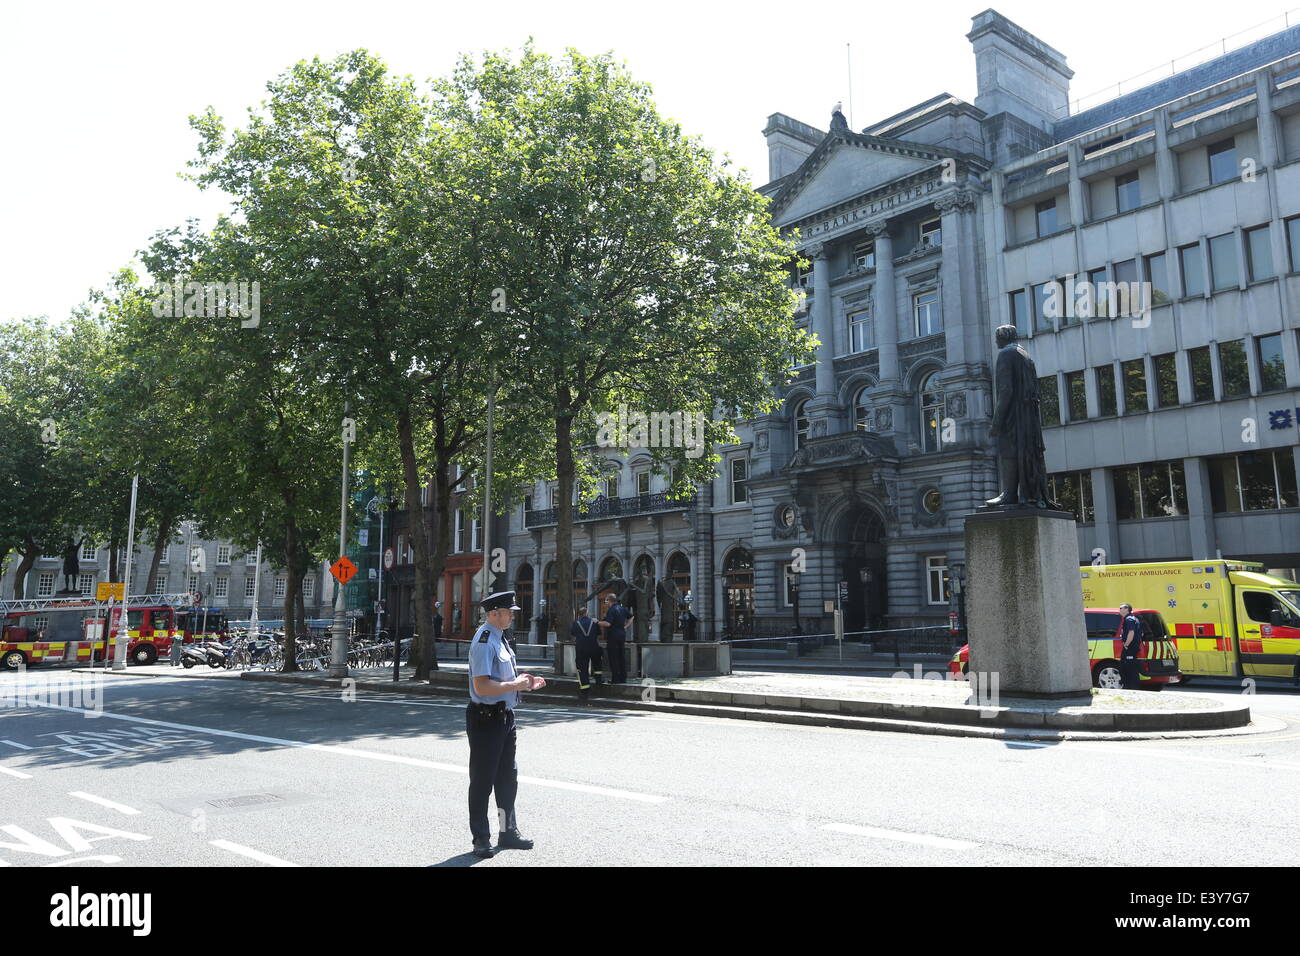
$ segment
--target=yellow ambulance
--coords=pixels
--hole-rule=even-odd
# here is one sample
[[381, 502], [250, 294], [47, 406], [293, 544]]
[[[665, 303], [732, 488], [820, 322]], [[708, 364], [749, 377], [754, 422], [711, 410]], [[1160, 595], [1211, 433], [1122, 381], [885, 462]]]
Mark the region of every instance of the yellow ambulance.
[[1084, 566], [1080, 568], [1084, 605], [1116, 607], [1120, 604], [1159, 609], [1176, 644], [1180, 670], [1185, 675], [1240, 677], [1276, 677], [1300, 679], [1300, 584], [1265, 574], [1262, 563], [1218, 559], [1212, 560]]

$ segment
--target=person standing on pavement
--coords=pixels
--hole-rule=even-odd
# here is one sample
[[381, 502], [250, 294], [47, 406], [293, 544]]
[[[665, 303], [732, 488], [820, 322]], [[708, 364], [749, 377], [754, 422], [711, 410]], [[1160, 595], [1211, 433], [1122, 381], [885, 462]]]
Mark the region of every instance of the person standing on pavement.
[[[474, 634], [469, 651], [469, 703], [466, 713], [466, 729], [470, 749], [468, 805], [474, 856], [488, 859], [501, 849], [533, 849], [534, 843], [520, 834], [514, 810], [518, 783], [514, 712], [523, 691], [539, 690], [545, 686], [544, 679], [528, 674], [517, 674], [515, 653], [503, 636], [517, 610], [514, 590], [491, 594], [479, 603], [488, 618]], [[499, 833], [496, 849], [492, 847], [488, 815], [488, 795], [494, 795], [499, 817]]]
[[439, 601], [434, 604], [434, 615], [432, 620], [434, 632], [434, 641], [442, 641], [443, 617], [440, 610], [441, 606], [441, 602]]
[[576, 665], [579, 677], [579, 697], [581, 702], [586, 703], [590, 695], [591, 679], [593, 675], [597, 684], [602, 683], [602, 653], [598, 640], [600, 629], [583, 606], [578, 609], [570, 633], [575, 642]]
[[612, 683], [621, 684], [627, 681], [625, 651], [627, 610], [620, 602], [617, 595], [612, 594], [607, 597], [607, 611], [603, 620], [599, 622], [606, 639], [606, 647]]
[[1127, 689], [1140, 689], [1140, 678], [1137, 661], [1140, 651], [1142, 628], [1141, 622], [1132, 612], [1132, 606], [1128, 604], [1121, 604], [1119, 609], [1122, 616], [1118, 638], [1122, 642], [1120, 667], [1123, 687]]

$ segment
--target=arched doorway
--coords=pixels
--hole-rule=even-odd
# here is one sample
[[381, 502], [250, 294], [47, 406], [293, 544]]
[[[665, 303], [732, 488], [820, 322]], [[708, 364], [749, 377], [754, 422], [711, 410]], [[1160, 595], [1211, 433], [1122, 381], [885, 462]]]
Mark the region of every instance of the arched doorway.
[[681, 631], [680, 622], [681, 611], [689, 606], [686, 599], [691, 592], [691, 575], [689, 558], [682, 552], [678, 551], [671, 555], [667, 564], [666, 576], [675, 588], [676, 605], [672, 629], [674, 633]]
[[731, 637], [753, 633], [753, 609], [754, 565], [752, 553], [743, 547], [737, 547], [731, 551], [724, 562], [723, 575], [725, 628]]
[[839, 580], [848, 583], [848, 598], [844, 606], [844, 624], [846, 633], [883, 628], [886, 614], [886, 531], [883, 519], [872, 506], [864, 503], [851, 508], [840, 521], [837, 536], [840, 575]]
[[520, 565], [516, 573], [514, 588], [516, 592], [516, 602], [522, 610], [514, 613], [514, 630], [518, 633], [529, 633], [533, 611], [534, 585], [534, 573], [530, 564], [525, 563]]

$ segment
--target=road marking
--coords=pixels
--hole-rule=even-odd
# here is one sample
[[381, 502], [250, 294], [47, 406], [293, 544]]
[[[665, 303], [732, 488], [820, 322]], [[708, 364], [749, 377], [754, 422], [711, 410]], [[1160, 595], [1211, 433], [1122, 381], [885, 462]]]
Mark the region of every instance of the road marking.
[[[1300, 770], [1300, 764], [1261, 760], [1250, 761], [1175, 753], [1135, 744], [1106, 745], [1084, 741], [1070, 741], [1081, 746], [1069, 748], [1070, 752], [1078, 753], [1081, 749], [1110, 753], [1127, 754], [1142, 757], [1154, 756], [1176, 760], [1260, 769]], [[1062, 744], [1029, 742], [1017, 742], [1017, 747], [1037, 749], [1054, 747], [1061, 750]], [[1240, 743], [1264, 743], [1268, 741], [1268, 737], [1252, 738], [1249, 734], [1234, 738]]]
[[31, 775], [5, 767], [0, 764], [0, 772], [20, 779], [31, 779]]
[[[73, 707], [43, 702], [40, 706], [49, 709], [82, 714], [95, 713], [100, 718], [114, 719], [153, 726], [204, 733], [209, 735], [296, 748], [314, 750], [403, 765], [468, 775], [468, 767], [336, 745], [319, 744], [218, 729]], [[646, 803], [662, 803], [668, 801], [667, 797], [603, 787], [599, 787], [534, 777], [520, 777], [519, 779], [539, 786], [578, 791]]]
[[104, 807], [112, 809], [124, 814], [129, 815], [139, 814], [141, 811], [136, 809], [86, 792], [78, 791], [71, 791], [67, 794]]
[[956, 840], [925, 834], [921, 834], [841, 823], [832, 823], [821, 826], [822, 830], [925, 845], [954, 850], [966, 850], [978, 848], [981, 844], [973, 842]]
[[12, 747], [21, 750], [29, 750], [33, 749], [32, 747], [9, 740], [4, 740], [0, 742]]
[[212, 846], [253, 859], [271, 866], [284, 867], [299, 867], [299, 865], [226, 840], [213, 840], [209, 842]]

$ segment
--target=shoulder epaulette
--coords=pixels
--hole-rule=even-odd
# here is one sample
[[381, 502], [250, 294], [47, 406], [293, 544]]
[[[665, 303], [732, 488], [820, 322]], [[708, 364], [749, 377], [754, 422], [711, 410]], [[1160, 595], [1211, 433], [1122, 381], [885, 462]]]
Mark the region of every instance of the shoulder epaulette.
[[490, 631], [485, 627], [480, 629], [481, 636], [477, 639], [479, 643], [487, 642], [490, 636]]

